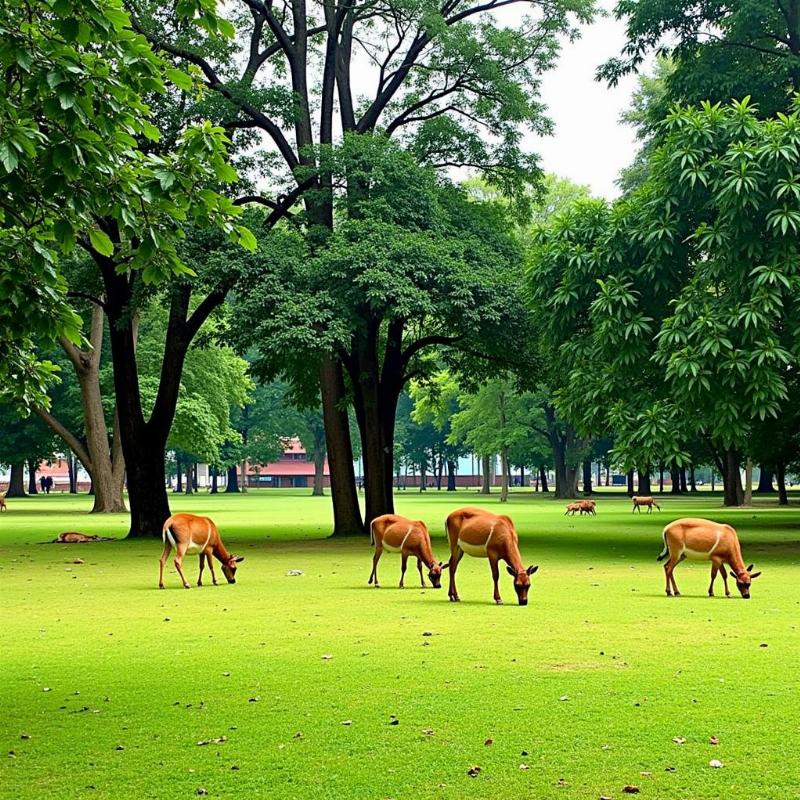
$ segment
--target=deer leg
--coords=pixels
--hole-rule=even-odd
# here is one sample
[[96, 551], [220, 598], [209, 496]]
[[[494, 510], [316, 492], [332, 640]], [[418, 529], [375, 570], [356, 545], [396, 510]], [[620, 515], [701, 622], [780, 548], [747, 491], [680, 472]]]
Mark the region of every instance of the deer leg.
[[197, 582], [197, 586], [202, 588], [202, 576], [205, 564], [206, 555], [204, 551], [199, 553], [199, 573]]
[[493, 598], [496, 604], [502, 604], [503, 602], [499, 592], [499, 572], [498, 559], [489, 557], [494, 587]]
[[184, 588], [189, 589], [190, 587], [182, 570], [182, 562], [188, 548], [186, 545], [178, 544], [176, 547], [176, 555], [174, 562], [175, 567], [178, 572], [183, 584]]
[[712, 563], [711, 570], [711, 578], [709, 587], [708, 592], [708, 597], [713, 597], [714, 593], [713, 589], [719, 567], [718, 567], [717, 563]]
[[417, 567], [419, 572], [422, 588], [426, 588], [422, 566], [422, 562], [420, 558], [417, 558]]
[[677, 586], [674, 576], [674, 571], [676, 567], [685, 557], [682, 553], [681, 557], [674, 561], [670, 556], [669, 566], [670, 566], [669, 570], [668, 577], [671, 582], [672, 586], [673, 594], [676, 597], [681, 596]]
[[458, 548], [451, 555], [449, 570], [449, 589], [448, 594], [451, 602], [457, 602], [460, 600], [456, 586], [455, 574], [459, 563], [464, 554], [462, 549]]
[[725, 589], [725, 593], [726, 597], [730, 597], [730, 592], [728, 587], [728, 583], [727, 579], [728, 575], [724, 564], [720, 564], [719, 569], [720, 573], [722, 577]]
[[214, 561], [212, 552], [207, 551], [206, 556], [207, 564], [211, 572], [212, 580], [213, 585], [218, 585], [215, 572]]
[[401, 576], [399, 586], [399, 588], [404, 588], [404, 578], [407, 566], [408, 554], [404, 552], [401, 555]]
[[372, 572], [369, 579], [368, 584], [374, 584], [376, 588], [379, 588], [377, 573], [377, 565], [380, 558], [382, 554], [382, 549], [380, 546], [376, 546], [375, 552], [373, 558], [373, 563]]
[[158, 585], [160, 589], [164, 589], [163, 574], [164, 566], [167, 560], [172, 549], [170, 542], [165, 542], [164, 549], [161, 556], [159, 560], [159, 583]]

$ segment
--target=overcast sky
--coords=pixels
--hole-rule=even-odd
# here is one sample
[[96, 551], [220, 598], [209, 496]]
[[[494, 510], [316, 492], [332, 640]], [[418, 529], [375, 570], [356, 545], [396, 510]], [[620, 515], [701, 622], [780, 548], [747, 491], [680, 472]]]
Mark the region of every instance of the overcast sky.
[[[633, 129], [619, 122], [620, 115], [628, 106], [637, 82], [635, 76], [626, 78], [614, 89], [593, 79], [597, 66], [611, 56], [618, 55], [625, 40], [624, 24], [606, 16], [583, 29], [581, 39], [574, 43], [565, 45], [557, 68], [543, 77], [542, 97], [555, 124], [555, 135], [545, 138], [532, 138], [525, 143], [541, 156], [545, 170], [590, 186], [593, 193], [611, 199], [619, 194], [614, 182], [622, 168], [631, 162], [636, 148]], [[612, 7], [612, 2], [603, 2], [606, 8]]]

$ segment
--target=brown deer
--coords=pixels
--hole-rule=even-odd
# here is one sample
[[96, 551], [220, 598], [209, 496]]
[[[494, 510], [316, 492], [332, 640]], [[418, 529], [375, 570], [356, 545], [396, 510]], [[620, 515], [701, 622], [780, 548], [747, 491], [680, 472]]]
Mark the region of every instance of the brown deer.
[[163, 525], [162, 534], [164, 549], [160, 558], [159, 581], [159, 588], [164, 589], [163, 576], [164, 566], [174, 546], [176, 550], [174, 564], [182, 581], [184, 588], [189, 589], [189, 585], [182, 570], [183, 559], [188, 550], [199, 550], [199, 572], [197, 587], [202, 586], [202, 575], [206, 560], [211, 572], [213, 585], [217, 585], [212, 555], [220, 561], [223, 573], [228, 583], [234, 584], [237, 564], [243, 561], [244, 557], [231, 555], [224, 546], [216, 526], [210, 518], [187, 514], [177, 514], [168, 518]]
[[751, 581], [759, 576], [761, 572], [752, 573], [753, 564], [745, 567], [737, 534], [732, 526], [700, 518], [682, 518], [667, 525], [663, 530], [664, 548], [656, 560], [661, 561], [670, 556], [664, 567], [666, 579], [666, 596], [680, 596], [674, 577], [674, 569], [682, 561], [688, 559], [711, 560], [711, 581], [707, 595], [714, 597], [713, 588], [717, 573], [720, 572], [724, 583], [726, 596], [730, 597], [725, 566], [727, 564], [736, 580], [737, 587], [744, 599], [749, 599]]
[[660, 512], [660, 507], [652, 496], [633, 496], [632, 499], [633, 504], [632, 513], [638, 510], [641, 514], [641, 506], [645, 506], [649, 509], [647, 513], [652, 513], [654, 505]]
[[578, 504], [580, 507], [580, 513], [583, 514], [584, 513], [596, 516], [596, 502], [593, 500], [585, 499], [579, 501]]
[[0, 492], [0, 511], [5, 511], [7, 510], [6, 497], [6, 492]]
[[581, 502], [572, 502], [567, 505], [566, 510], [564, 515], [569, 515], [573, 516], [577, 513], [582, 511]]
[[494, 582], [494, 599], [497, 604], [502, 603], [498, 585], [499, 577], [499, 560], [506, 561], [508, 573], [514, 578], [514, 588], [521, 606], [527, 605], [531, 582], [530, 577], [538, 570], [538, 566], [525, 567], [518, 548], [518, 537], [512, 520], [507, 516], [498, 516], [483, 509], [467, 507], [453, 512], [447, 517], [446, 526], [451, 551], [449, 597], [452, 602], [460, 601], [456, 586], [456, 573], [459, 562], [465, 553], [473, 557], [488, 558]]
[[404, 578], [407, 566], [407, 561], [410, 556], [416, 557], [422, 587], [426, 587], [422, 567], [423, 563], [428, 569], [428, 575], [433, 588], [441, 588], [442, 570], [448, 567], [433, 557], [429, 532], [424, 522], [411, 520], [398, 515], [387, 514], [374, 518], [370, 526], [371, 543], [375, 548], [372, 570], [368, 582], [378, 588], [377, 565], [383, 551], [401, 554], [401, 575], [399, 587], [404, 589]]

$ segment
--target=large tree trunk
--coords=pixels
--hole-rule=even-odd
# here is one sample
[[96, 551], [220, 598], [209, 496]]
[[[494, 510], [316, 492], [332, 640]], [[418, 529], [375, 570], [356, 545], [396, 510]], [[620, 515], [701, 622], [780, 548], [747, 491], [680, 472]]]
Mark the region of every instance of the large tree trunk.
[[357, 534], [363, 534], [364, 530], [356, 488], [352, 446], [346, 404], [346, 396], [341, 364], [332, 358], [327, 358], [322, 361], [320, 369], [321, 394], [326, 438], [327, 455], [329, 464], [334, 522], [333, 535], [338, 536]]
[[161, 536], [162, 524], [171, 514], [165, 483], [164, 449], [156, 444], [143, 443], [127, 447], [126, 455], [131, 519], [129, 537]]
[[773, 471], [763, 465], [759, 465], [759, 482], [755, 493], [762, 494], [774, 492], [773, 479], [774, 475]]
[[692, 464], [689, 469], [689, 484], [691, 492], [697, 492], [696, 478], [695, 473], [695, 466]]
[[237, 468], [235, 464], [228, 467], [227, 470], [226, 486], [225, 491], [227, 493], [238, 493], [239, 491]]
[[456, 491], [456, 462], [448, 459], [446, 463], [447, 469], [447, 492]]
[[779, 500], [779, 505], [783, 506], [788, 505], [788, 498], [786, 490], [785, 475], [785, 468], [784, 464], [779, 462], [776, 466], [775, 476], [777, 485]]
[[243, 459], [240, 463], [240, 490], [242, 493], [246, 493], [248, 489], [247, 460]]
[[735, 448], [727, 448], [724, 453], [724, 469], [723, 473], [724, 495], [724, 506], [740, 506], [743, 502], [743, 495], [740, 470], [741, 464], [741, 456]]
[[651, 487], [650, 469], [649, 466], [643, 469], [638, 469], [638, 496], [650, 496], [652, 491]]
[[745, 468], [745, 482], [743, 502], [745, 506], [752, 506], [752, 492], [753, 464], [751, 459], [747, 457]]
[[676, 463], [672, 462], [670, 465], [671, 487], [671, 494], [681, 494], [680, 477], [680, 472]]
[[10, 498], [26, 496], [24, 485], [24, 463], [11, 464], [9, 482], [9, 486], [5, 496]]
[[30, 459], [28, 463], [29, 478], [28, 483], [28, 494], [33, 495], [38, 493], [36, 477], [36, 472], [38, 468], [38, 463], [34, 460]]
[[94, 504], [91, 513], [113, 513], [126, 511], [123, 493], [125, 466], [119, 434], [118, 419], [115, 412], [113, 435], [110, 441], [105, 418], [100, 380], [100, 371], [105, 315], [103, 309], [98, 303], [93, 308], [89, 335], [90, 349], [82, 351], [64, 337], [59, 343], [72, 364], [79, 385], [84, 425], [85, 445], [50, 412], [37, 407], [35, 411], [40, 417], [66, 444], [78, 457], [92, 480]]
[[70, 452], [67, 456], [68, 477], [69, 483], [69, 494], [77, 494], [76, 459]]
[[509, 491], [508, 468], [508, 448], [503, 447], [500, 452], [501, 468], [501, 485], [500, 502], [503, 503], [507, 502]]
[[481, 486], [480, 493], [489, 495], [491, 492], [491, 483], [492, 461], [490, 456], [481, 456], [482, 467]]
[[183, 464], [180, 457], [176, 452], [176, 478], [175, 493], [183, 493]]
[[627, 480], [627, 492], [629, 496], [633, 496], [635, 492], [634, 485], [634, 480], [635, 478], [633, 469], [628, 471], [626, 476]]
[[687, 483], [687, 471], [685, 466], [681, 466], [679, 469], [680, 487], [681, 492], [685, 494], [688, 490]]
[[584, 495], [591, 495], [592, 491], [592, 479], [591, 460], [588, 459], [583, 461], [583, 491]]
[[544, 493], [548, 492], [547, 473], [545, 466], [541, 465], [539, 469], [540, 476], [541, 491]]
[[313, 454], [314, 466], [314, 474], [312, 496], [324, 496], [324, 476], [325, 450], [321, 447], [316, 447]]
[[210, 493], [214, 494], [218, 493], [218, 469], [217, 465], [211, 465], [211, 482]]
[[191, 461], [187, 461], [185, 465], [185, 494], [189, 495], [193, 494], [193, 467]]
[[659, 488], [659, 493], [663, 493], [664, 489], [664, 466], [659, 464], [659, 478], [658, 482]]

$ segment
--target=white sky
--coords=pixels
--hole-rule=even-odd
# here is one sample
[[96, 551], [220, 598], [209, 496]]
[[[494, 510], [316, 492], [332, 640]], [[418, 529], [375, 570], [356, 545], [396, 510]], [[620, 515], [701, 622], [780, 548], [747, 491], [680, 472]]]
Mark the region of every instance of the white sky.
[[[622, 168], [632, 161], [636, 149], [634, 129], [619, 122], [620, 115], [627, 108], [637, 84], [636, 76], [628, 76], [613, 88], [594, 80], [596, 67], [610, 57], [618, 55], [625, 40], [624, 24], [610, 16], [596, 20], [591, 26], [583, 28], [581, 38], [574, 43], [565, 44], [557, 68], [543, 76], [542, 98], [555, 125], [555, 134], [550, 137], [530, 137], [524, 144], [540, 156], [545, 170], [589, 186], [594, 194], [611, 199], [619, 194], [614, 182]], [[612, 2], [602, 2], [606, 9], [611, 8]]]

